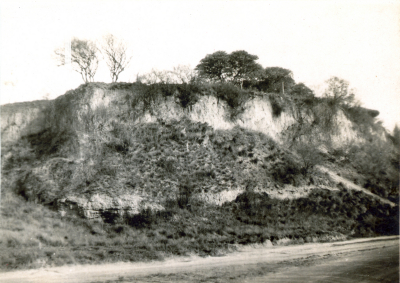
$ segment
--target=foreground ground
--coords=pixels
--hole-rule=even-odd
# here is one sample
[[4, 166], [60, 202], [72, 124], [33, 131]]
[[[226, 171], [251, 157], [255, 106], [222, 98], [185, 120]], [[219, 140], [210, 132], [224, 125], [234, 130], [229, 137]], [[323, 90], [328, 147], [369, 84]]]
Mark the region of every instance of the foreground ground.
[[0, 282], [89, 282], [93, 283], [108, 282], [399, 282], [399, 236], [392, 236], [332, 243], [307, 244], [295, 246], [271, 247], [259, 246], [250, 248], [221, 257], [211, 257], [205, 258], [191, 257], [172, 259], [162, 262], [140, 263], [121, 263], [97, 265], [70, 266], [1, 273]]

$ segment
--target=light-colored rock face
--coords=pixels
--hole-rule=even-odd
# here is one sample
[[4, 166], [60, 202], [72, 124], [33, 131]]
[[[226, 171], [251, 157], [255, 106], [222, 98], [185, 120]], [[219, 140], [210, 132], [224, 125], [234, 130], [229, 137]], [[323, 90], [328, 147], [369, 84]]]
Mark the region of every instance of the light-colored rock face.
[[188, 109], [182, 109], [178, 104], [174, 102], [173, 98], [169, 98], [162, 102], [155, 110], [154, 116], [148, 113], [141, 118], [139, 122], [156, 122], [157, 119], [170, 120], [174, 119], [178, 120], [186, 117], [193, 121], [198, 122], [206, 123], [217, 130], [229, 130], [236, 126], [239, 126], [247, 129], [261, 132], [270, 136], [276, 140], [279, 140], [281, 132], [294, 123], [294, 119], [288, 114], [283, 111], [279, 117], [273, 117], [271, 104], [268, 99], [259, 97], [249, 101], [245, 105], [245, 111], [233, 122], [229, 117], [229, 106], [223, 101], [219, 100], [215, 97], [211, 96], [202, 96], [197, 103]]
[[130, 216], [140, 213], [141, 210], [146, 209], [150, 209], [153, 211], [159, 211], [164, 209], [160, 204], [138, 195], [121, 195], [117, 197], [113, 197], [103, 194], [96, 194], [89, 196], [83, 196], [71, 195], [58, 200], [57, 206], [58, 210], [62, 216], [67, 215], [74, 215], [92, 219], [104, 218], [103, 213], [110, 213], [120, 217], [127, 215]]
[[339, 146], [350, 143], [354, 141], [355, 142], [360, 141], [360, 137], [357, 134], [353, 129], [353, 125], [351, 121], [349, 121], [341, 110], [338, 112], [336, 117], [337, 131], [336, 133], [332, 134], [332, 142], [334, 146]]
[[235, 188], [237, 189], [224, 190], [220, 192], [216, 193], [208, 193], [202, 192], [194, 195], [193, 198], [197, 200], [203, 201], [212, 204], [217, 205], [221, 205], [225, 203], [226, 202], [234, 201], [237, 197], [239, 195], [244, 192], [244, 188]]
[[[258, 131], [268, 135], [279, 143], [282, 132], [295, 122], [290, 113], [283, 111], [279, 117], [272, 116], [272, 107], [269, 98], [257, 97], [247, 102], [243, 113], [233, 122], [230, 117], [229, 105], [213, 96], [201, 96], [198, 102], [188, 109], [183, 109], [175, 102], [173, 97], [162, 99], [154, 109], [153, 114], [147, 112], [136, 120], [137, 123], [155, 122], [159, 119], [166, 120], [179, 120], [186, 117], [193, 121], [206, 123], [217, 130], [228, 130], [238, 126], [251, 130]], [[1, 121], [2, 144], [16, 141], [19, 137], [42, 132], [46, 127], [46, 118], [43, 112], [46, 104], [41, 102], [43, 104], [27, 103], [18, 107], [2, 106]], [[102, 109], [115, 112], [126, 111], [126, 107], [115, 106], [114, 103], [120, 101], [123, 95], [123, 91], [104, 89], [105, 88], [86, 88], [81, 95], [79, 100], [71, 105], [73, 121], [60, 119], [61, 127], [73, 124], [78, 131], [83, 144], [88, 115], [93, 115]], [[347, 143], [358, 138], [352, 127], [352, 123], [340, 111], [336, 118], [339, 131], [331, 136], [332, 142], [338, 145]], [[101, 119], [98, 112], [93, 121], [96, 125], [96, 118]]]
[[37, 134], [46, 129], [46, 119], [45, 115], [43, 111], [47, 105], [49, 101], [35, 101], [33, 102], [19, 103], [9, 104], [1, 106], [1, 141], [2, 145], [10, 144], [16, 141], [21, 137], [33, 134]]

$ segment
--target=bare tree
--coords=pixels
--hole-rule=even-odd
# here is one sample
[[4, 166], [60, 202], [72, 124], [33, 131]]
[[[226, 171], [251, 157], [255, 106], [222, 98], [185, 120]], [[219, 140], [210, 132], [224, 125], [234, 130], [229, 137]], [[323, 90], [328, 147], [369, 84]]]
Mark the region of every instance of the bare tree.
[[141, 75], [137, 74], [137, 81], [146, 84], [157, 84], [155, 83], [170, 84], [175, 83], [172, 72], [171, 71], [163, 70], [162, 71], [155, 69], [153, 69], [149, 72]]
[[174, 79], [178, 82], [176, 83], [189, 83], [197, 77], [197, 72], [188, 65], [179, 65], [175, 67], [174, 66], [172, 73], [176, 78]]
[[[82, 40], [77, 38], [73, 38], [71, 42], [71, 64], [74, 70], [80, 74], [85, 83], [93, 82], [94, 76], [97, 70], [99, 61], [98, 56], [98, 49], [95, 43], [91, 41], [87, 40]], [[70, 62], [67, 62], [66, 53], [64, 48], [58, 48], [55, 50], [56, 58], [59, 62], [59, 66], [64, 65]]]
[[102, 46], [102, 51], [106, 58], [106, 62], [110, 71], [111, 79], [112, 77], [112, 82], [116, 82], [118, 79], [120, 73], [125, 70], [125, 69], [129, 64], [132, 57], [128, 57], [127, 52], [128, 48], [127, 44], [123, 41], [117, 39], [113, 34], [109, 34], [104, 37], [104, 42]]
[[166, 70], [161, 71], [156, 69], [152, 69], [149, 73], [146, 73], [141, 75], [137, 74], [137, 81], [147, 84], [163, 83], [164, 84], [182, 84], [184, 83], [189, 84], [197, 78], [197, 72], [188, 65], [179, 65], [174, 67], [172, 71]]

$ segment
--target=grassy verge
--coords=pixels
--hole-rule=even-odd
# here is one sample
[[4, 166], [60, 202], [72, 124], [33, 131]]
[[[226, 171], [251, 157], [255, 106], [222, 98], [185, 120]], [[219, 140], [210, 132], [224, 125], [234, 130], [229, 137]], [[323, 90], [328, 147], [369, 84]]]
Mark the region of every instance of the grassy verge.
[[124, 261], [142, 261], [160, 259], [166, 256], [194, 254], [203, 255], [217, 255], [233, 249], [239, 244], [246, 245], [270, 241], [274, 244], [316, 242], [348, 237], [363, 237], [398, 234], [398, 207], [390, 208], [359, 192], [315, 190], [309, 197], [291, 200], [270, 199], [266, 194], [247, 192], [238, 196], [236, 200], [221, 206], [216, 206], [190, 201], [185, 209], [180, 208], [178, 201], [171, 199], [165, 204], [166, 210], [159, 212], [144, 211], [132, 217], [114, 219], [113, 224], [76, 218], [60, 218], [59, 214], [43, 206], [27, 202], [21, 198], [9, 195], [3, 198], [0, 248], [2, 252], [0, 256], [1, 270], [70, 264]]

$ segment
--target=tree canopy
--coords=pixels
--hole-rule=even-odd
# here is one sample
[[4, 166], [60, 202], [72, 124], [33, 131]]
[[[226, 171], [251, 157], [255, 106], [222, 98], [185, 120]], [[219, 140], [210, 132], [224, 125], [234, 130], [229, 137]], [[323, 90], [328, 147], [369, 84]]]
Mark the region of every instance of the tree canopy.
[[332, 99], [333, 102], [338, 105], [349, 105], [355, 102], [355, 97], [353, 89], [349, 89], [349, 82], [334, 76], [335, 77], [332, 77], [326, 81], [327, 85], [328, 85], [324, 93], [325, 96]]
[[256, 74], [262, 70], [262, 66], [255, 61], [258, 60], [258, 56], [249, 54], [249, 53], [243, 50], [239, 50], [241, 51], [236, 51], [232, 52], [229, 56], [228, 63], [228, 77], [233, 83], [238, 84], [242, 87], [243, 85], [243, 81], [252, 79]]
[[291, 89], [291, 94], [297, 96], [304, 96], [302, 97], [310, 96], [314, 96], [314, 92], [308, 87], [303, 83], [297, 83], [299, 84], [295, 84]]
[[196, 67], [196, 69], [201, 77], [214, 81], [223, 82], [228, 81], [243, 86], [243, 81], [250, 79], [263, 68], [255, 61], [258, 60], [258, 56], [250, 54], [242, 49], [238, 51], [235, 51], [229, 54], [224, 51], [218, 51], [205, 56]]
[[228, 69], [229, 55], [224, 51], [218, 51], [211, 54], [206, 55], [206, 57], [202, 59], [195, 69], [198, 71], [200, 76], [213, 81], [217, 81], [222, 82], [226, 80]]
[[267, 92], [282, 93], [289, 92], [290, 90], [295, 84], [292, 71], [284, 68], [278, 67], [267, 67], [264, 71], [263, 76], [258, 85], [260, 90]]

